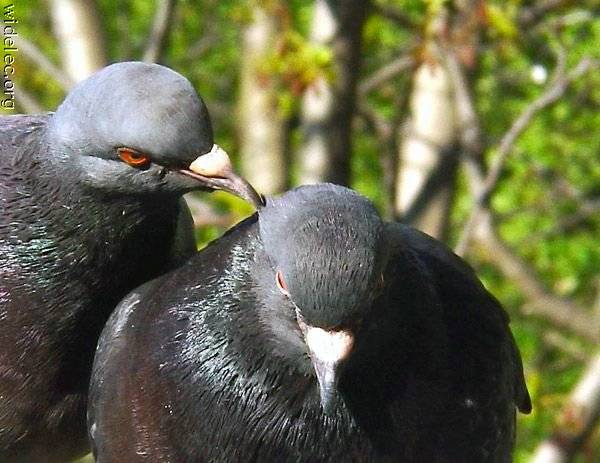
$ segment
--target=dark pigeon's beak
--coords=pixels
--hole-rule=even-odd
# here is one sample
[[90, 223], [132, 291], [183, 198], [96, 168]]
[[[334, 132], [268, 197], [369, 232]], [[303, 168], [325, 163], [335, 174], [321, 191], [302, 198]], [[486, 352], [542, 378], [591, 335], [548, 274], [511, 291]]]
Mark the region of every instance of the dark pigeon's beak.
[[264, 205], [264, 200], [246, 180], [236, 174], [233, 170], [231, 162], [226, 152], [215, 143], [210, 152], [199, 156], [198, 158], [191, 163], [188, 169], [181, 169], [180, 172], [202, 182], [206, 187], [217, 190], [224, 190], [242, 198], [249, 202], [257, 209]]
[[330, 331], [306, 325], [302, 329], [319, 385], [320, 400], [322, 408], [325, 414], [329, 414], [334, 408], [337, 398], [337, 387], [342, 368], [345, 362], [351, 353], [354, 343], [354, 335], [348, 330]]

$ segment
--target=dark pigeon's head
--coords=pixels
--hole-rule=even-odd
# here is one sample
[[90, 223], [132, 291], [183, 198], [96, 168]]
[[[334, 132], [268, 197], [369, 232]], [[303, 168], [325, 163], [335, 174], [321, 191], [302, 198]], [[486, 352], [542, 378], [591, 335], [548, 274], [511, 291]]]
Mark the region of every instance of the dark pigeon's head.
[[276, 199], [269, 198], [267, 205], [259, 211], [260, 235], [272, 265], [272, 281], [288, 304], [292, 306], [297, 323], [306, 344], [318, 380], [323, 408], [327, 410], [331, 403], [341, 367], [351, 353], [357, 331], [382, 286], [386, 247], [383, 223], [371, 202], [350, 189], [329, 184], [299, 187]]
[[176, 72], [160, 65], [137, 62], [124, 62], [108, 66], [82, 82], [73, 89], [52, 117], [49, 128], [50, 143], [57, 158], [75, 165], [80, 174], [80, 180], [93, 187], [113, 192], [132, 194], [165, 193], [182, 193], [196, 189], [222, 189], [243, 197], [256, 205], [260, 202], [258, 195], [247, 182], [234, 174], [227, 154], [213, 143], [212, 127], [207, 109], [188, 80]]

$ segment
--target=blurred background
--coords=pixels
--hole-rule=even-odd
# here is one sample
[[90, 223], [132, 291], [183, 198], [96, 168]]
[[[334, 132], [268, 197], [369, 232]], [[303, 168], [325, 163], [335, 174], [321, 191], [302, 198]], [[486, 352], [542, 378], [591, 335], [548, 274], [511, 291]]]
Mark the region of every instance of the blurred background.
[[[596, 0], [305, 0], [157, 0], [2, 0], [5, 54], [15, 59], [4, 78], [2, 114], [52, 111], [75, 83], [111, 61], [140, 60], [165, 64], [189, 78], [204, 99], [212, 115], [216, 141], [231, 154], [240, 171], [263, 193], [275, 194], [299, 184], [328, 181], [351, 186], [374, 201], [385, 219], [405, 221], [444, 241], [470, 263], [510, 313], [515, 336], [523, 354], [527, 381], [535, 405], [532, 415], [519, 417], [516, 462], [600, 462], [600, 71], [600, 3]], [[220, 193], [189, 196], [200, 248], [252, 211], [242, 202]], [[14, 40], [16, 50], [7, 49], [7, 36]]]

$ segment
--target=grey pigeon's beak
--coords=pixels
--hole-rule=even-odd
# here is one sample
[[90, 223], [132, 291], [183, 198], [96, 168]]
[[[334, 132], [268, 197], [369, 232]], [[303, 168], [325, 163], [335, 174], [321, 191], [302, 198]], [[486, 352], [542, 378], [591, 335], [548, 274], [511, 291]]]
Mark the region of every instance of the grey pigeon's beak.
[[344, 330], [334, 331], [329, 331], [316, 327], [305, 325], [303, 329], [305, 339], [316, 375], [319, 385], [320, 400], [322, 408], [325, 414], [330, 413], [333, 409], [336, 402], [337, 394], [337, 387], [342, 367], [352, 350], [354, 342], [354, 335], [349, 331]]
[[236, 174], [233, 170], [231, 162], [226, 152], [215, 143], [210, 152], [205, 154], [201, 155], [190, 164], [189, 169], [184, 169], [180, 170], [181, 173], [196, 179], [200, 181], [209, 188], [217, 190], [224, 190], [242, 198], [251, 203], [257, 209], [264, 205], [264, 200], [246, 180]]

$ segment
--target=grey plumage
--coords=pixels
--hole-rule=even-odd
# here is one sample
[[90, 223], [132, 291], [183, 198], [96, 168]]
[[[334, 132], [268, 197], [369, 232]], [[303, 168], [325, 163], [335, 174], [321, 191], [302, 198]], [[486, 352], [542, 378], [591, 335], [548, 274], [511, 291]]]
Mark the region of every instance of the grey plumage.
[[[195, 250], [191, 217], [181, 195], [195, 189], [211, 190], [223, 185], [231, 191], [242, 182], [232, 174], [231, 179], [194, 177], [185, 172], [190, 162], [213, 147], [211, 123], [206, 108], [186, 78], [165, 67], [140, 63], [120, 63], [105, 68], [76, 87], [54, 114], [0, 118], [0, 381], [0, 462], [63, 462], [86, 451], [85, 414], [87, 387], [95, 344], [103, 324], [120, 299], [134, 287], [178, 265]], [[151, 157], [143, 166], [133, 167], [120, 159], [118, 149], [126, 146]]]
[[466, 264], [438, 242], [404, 225], [383, 223], [367, 200], [347, 189], [332, 184], [301, 187], [273, 201], [177, 269], [134, 291], [117, 309], [101, 335], [92, 376], [88, 422], [97, 462], [203, 461], [386, 462], [453, 462], [509, 463], [514, 442], [516, 408], [528, 413], [531, 405], [523, 377], [521, 360], [508, 326], [508, 317]]

